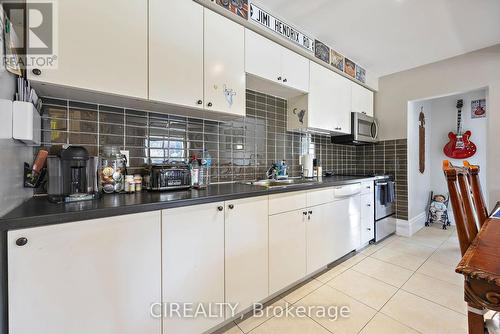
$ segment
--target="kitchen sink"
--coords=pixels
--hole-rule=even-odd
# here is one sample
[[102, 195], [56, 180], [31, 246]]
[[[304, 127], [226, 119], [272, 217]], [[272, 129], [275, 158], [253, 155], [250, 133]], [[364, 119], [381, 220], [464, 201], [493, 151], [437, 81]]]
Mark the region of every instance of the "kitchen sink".
[[281, 179], [283, 180], [266, 179], [262, 180], [254, 181], [243, 182], [244, 184], [251, 185], [261, 186], [269, 188], [286, 187], [302, 185], [311, 185], [316, 183], [317, 181], [313, 180], [301, 179], [296, 178], [298, 179]]

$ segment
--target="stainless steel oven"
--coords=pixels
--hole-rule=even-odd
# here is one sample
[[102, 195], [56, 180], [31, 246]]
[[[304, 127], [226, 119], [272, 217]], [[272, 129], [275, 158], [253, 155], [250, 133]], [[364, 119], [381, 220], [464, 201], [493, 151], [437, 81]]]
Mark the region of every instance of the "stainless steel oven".
[[332, 136], [332, 143], [343, 144], [359, 145], [369, 143], [373, 143], [377, 141], [378, 133], [379, 128], [378, 123], [375, 118], [362, 113], [352, 112], [351, 115], [351, 134], [348, 135]]
[[394, 216], [396, 211], [395, 204], [395, 183], [391, 177], [387, 176], [377, 176], [375, 182], [375, 192], [375, 243], [396, 232], [396, 220]]

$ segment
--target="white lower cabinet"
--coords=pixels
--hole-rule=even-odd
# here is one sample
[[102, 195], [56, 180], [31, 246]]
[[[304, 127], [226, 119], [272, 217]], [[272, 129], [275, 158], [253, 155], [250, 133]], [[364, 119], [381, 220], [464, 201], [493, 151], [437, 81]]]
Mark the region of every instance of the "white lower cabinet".
[[151, 316], [150, 311], [151, 304], [161, 301], [161, 232], [160, 211], [135, 214], [18, 230], [8, 231], [8, 281], [9, 303], [9, 333], [14, 334], [48, 333], [53, 334], [87, 334], [91, 333], [110, 334], [161, 334], [161, 321]]
[[361, 195], [361, 244], [364, 245], [370, 241], [374, 239], [375, 235], [374, 222], [374, 196], [373, 192]]
[[[224, 299], [224, 202], [219, 202], [172, 209], [162, 211], [162, 236], [163, 240], [162, 255], [163, 279], [163, 300], [167, 312], [177, 305], [181, 306], [181, 311], [183, 305], [197, 307], [202, 304], [206, 308], [217, 303], [222, 306]], [[163, 328], [163, 333], [188, 334], [196, 334], [201, 333], [215, 326], [224, 320], [224, 313], [219, 317], [179, 317], [174, 313], [170, 316], [164, 317]]]
[[306, 225], [307, 237], [307, 274], [310, 274], [325, 266], [335, 260], [334, 248], [334, 244], [336, 237], [335, 232], [335, 208], [334, 203], [328, 203], [308, 208], [308, 212]]
[[[233, 304], [237, 303], [238, 307], [234, 312], [239, 312], [266, 298], [269, 292], [268, 285], [268, 196], [229, 201], [225, 201], [225, 302]], [[232, 314], [226, 314], [227, 319]]]
[[306, 225], [305, 223], [307, 211], [303, 210], [292, 211], [269, 216], [269, 290], [270, 294], [275, 293], [306, 276]]

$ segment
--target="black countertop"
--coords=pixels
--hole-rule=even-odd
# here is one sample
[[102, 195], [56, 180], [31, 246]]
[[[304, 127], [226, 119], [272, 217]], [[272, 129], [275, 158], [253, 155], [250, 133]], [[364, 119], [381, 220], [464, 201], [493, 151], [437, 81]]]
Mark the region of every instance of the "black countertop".
[[92, 219], [172, 208], [214, 202], [294, 191], [305, 190], [346, 184], [373, 179], [369, 177], [355, 176], [334, 176], [330, 177], [324, 177], [322, 181], [307, 184], [269, 189], [259, 186], [236, 183], [210, 185], [207, 189], [199, 190], [194, 189], [164, 192], [144, 192], [133, 194], [121, 194], [103, 195], [101, 199], [62, 204], [49, 203], [46, 197], [38, 197], [30, 199], [0, 218], [0, 230], [4, 231], [14, 229], [25, 228]]

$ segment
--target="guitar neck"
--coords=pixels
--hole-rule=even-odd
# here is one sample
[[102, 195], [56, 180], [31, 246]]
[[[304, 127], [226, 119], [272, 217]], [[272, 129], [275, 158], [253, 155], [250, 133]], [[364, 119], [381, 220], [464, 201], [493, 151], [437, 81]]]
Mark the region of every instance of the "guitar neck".
[[459, 108], [457, 112], [457, 134], [461, 135], [461, 108]]

